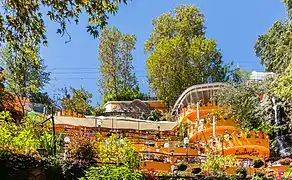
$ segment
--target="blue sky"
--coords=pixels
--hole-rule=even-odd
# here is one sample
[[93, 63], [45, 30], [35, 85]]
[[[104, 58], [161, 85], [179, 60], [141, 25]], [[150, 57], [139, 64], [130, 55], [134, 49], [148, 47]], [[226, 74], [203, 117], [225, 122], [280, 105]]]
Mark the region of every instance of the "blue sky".
[[[132, 0], [126, 5], [121, 5], [119, 11], [115, 16], [111, 16], [109, 20], [109, 26], [115, 26], [125, 33], [135, 34], [137, 38], [136, 50], [133, 52], [135, 72], [143, 92], [148, 92], [148, 85], [146, 76], [145, 63], [147, 56], [144, 52], [144, 43], [148, 38], [152, 30], [151, 20], [161, 14], [173, 9], [178, 5], [183, 4], [192, 4], [198, 6], [205, 16], [207, 29], [206, 32], [208, 37], [216, 39], [223, 56], [223, 60], [227, 63], [233, 61], [241, 67], [250, 71], [254, 70], [259, 71], [263, 70], [259, 60], [254, 54], [253, 46], [258, 35], [266, 32], [276, 20], [285, 19], [286, 15], [284, 6], [280, 0], [188, 0]], [[48, 71], [52, 71], [51, 82], [45, 89], [51, 95], [56, 94], [58, 89], [67, 86], [78, 87], [83, 86], [93, 94], [93, 106], [101, 99], [97, 87], [97, 80], [99, 76], [97, 72], [98, 64], [97, 56], [98, 52], [98, 39], [93, 39], [86, 31], [87, 19], [86, 15], [83, 15], [78, 26], [72, 24], [67, 28], [73, 40], [69, 43], [65, 44], [67, 37], [61, 38], [56, 32], [58, 25], [49, 21], [45, 21], [47, 28], [47, 34], [50, 46], [41, 48], [41, 55], [48, 67]]]

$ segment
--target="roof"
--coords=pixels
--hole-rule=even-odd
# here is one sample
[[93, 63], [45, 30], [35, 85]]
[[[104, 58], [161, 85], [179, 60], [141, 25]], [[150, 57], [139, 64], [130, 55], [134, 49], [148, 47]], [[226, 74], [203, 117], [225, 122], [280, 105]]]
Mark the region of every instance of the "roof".
[[186, 89], [180, 96], [173, 107], [172, 112], [171, 114], [173, 115], [177, 114], [178, 109], [179, 109], [181, 105], [185, 106], [189, 104], [196, 104], [196, 103], [201, 101], [201, 100], [205, 101], [209, 101], [209, 100], [214, 98], [215, 94], [216, 91], [226, 85], [227, 84], [223, 83], [217, 82], [219, 83], [210, 83], [204, 84], [194, 85]]
[[[119, 104], [123, 103], [128, 104], [132, 103], [134, 101], [109, 101], [103, 105], [105, 106], [109, 104]], [[161, 100], [155, 100], [145, 101], [141, 100], [141, 102], [147, 103], [148, 102], [164, 102]]]
[[75, 117], [57, 116], [55, 116], [55, 124], [63, 124], [75, 126], [94, 127], [98, 127], [98, 121], [101, 121], [101, 127], [105, 128], [122, 129], [144, 130], [158, 130], [158, 126], [161, 131], [169, 131], [173, 129], [176, 125], [177, 124], [176, 122], [160, 121], [157, 122], [153, 121], [143, 120], [130, 118], [120, 117], [106, 117], [102, 116], [96, 117], [79, 118]]

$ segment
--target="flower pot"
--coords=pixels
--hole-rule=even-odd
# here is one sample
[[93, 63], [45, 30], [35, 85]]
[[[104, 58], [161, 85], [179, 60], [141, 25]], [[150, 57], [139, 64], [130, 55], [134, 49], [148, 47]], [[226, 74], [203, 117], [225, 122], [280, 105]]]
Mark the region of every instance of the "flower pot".
[[193, 168], [192, 170], [192, 174], [199, 174], [201, 172], [201, 168]]
[[178, 170], [181, 171], [185, 171], [187, 169], [187, 165], [186, 165], [182, 163], [181, 163], [177, 165]]

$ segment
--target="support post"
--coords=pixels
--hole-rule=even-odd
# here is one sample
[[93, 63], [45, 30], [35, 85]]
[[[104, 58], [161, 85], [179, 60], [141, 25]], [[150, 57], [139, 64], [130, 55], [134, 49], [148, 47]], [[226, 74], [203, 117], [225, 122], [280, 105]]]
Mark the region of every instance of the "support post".
[[56, 135], [55, 131], [55, 127], [54, 114], [53, 107], [52, 107], [51, 111], [51, 115], [53, 130], [53, 149], [54, 153], [53, 151], [54, 154], [52, 155], [56, 156], [56, 137], [55, 133]]
[[196, 112], [197, 116], [197, 126], [196, 131], [197, 129], [196, 137], [196, 141], [198, 141], [198, 135], [199, 129], [199, 125], [200, 121], [199, 123], [200, 119], [199, 108], [199, 103], [198, 101], [196, 107], [197, 105], [197, 114]]
[[213, 114], [213, 136], [215, 140], [216, 138], [216, 118]]

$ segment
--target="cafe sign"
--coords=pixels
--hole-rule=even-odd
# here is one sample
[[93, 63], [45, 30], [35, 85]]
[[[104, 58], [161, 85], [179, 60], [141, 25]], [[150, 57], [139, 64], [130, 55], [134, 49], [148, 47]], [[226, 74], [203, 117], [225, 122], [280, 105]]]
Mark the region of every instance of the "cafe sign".
[[259, 154], [259, 152], [255, 150], [247, 151], [246, 149], [243, 151], [236, 150], [235, 155], [245, 155], [254, 156], [258, 156]]

